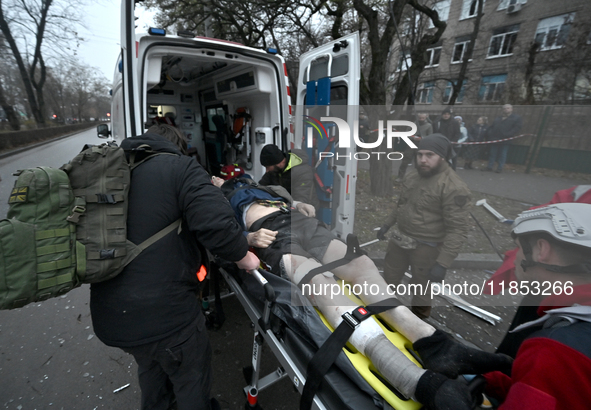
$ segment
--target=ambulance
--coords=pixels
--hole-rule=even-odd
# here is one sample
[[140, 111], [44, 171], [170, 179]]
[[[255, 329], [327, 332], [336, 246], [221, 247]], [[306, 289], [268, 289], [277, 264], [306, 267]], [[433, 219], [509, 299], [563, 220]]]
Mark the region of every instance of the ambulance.
[[[258, 161], [261, 150], [266, 144], [276, 144], [286, 152], [294, 147], [308, 150], [309, 163], [316, 169], [317, 192], [322, 202], [318, 217], [343, 239], [353, 230], [356, 172], [355, 161], [347, 161], [356, 147], [340, 147], [338, 143], [338, 128], [331, 122], [323, 122], [319, 118], [344, 117], [352, 130], [357, 116], [360, 69], [360, 52], [359, 37], [356, 33], [328, 43], [301, 56], [294, 107], [284, 59], [273, 49], [262, 50], [223, 40], [196, 36], [186, 32], [170, 33], [157, 27], [141, 32], [135, 28], [134, 0], [122, 0], [121, 53], [116, 65], [112, 92], [111, 130], [100, 128], [99, 137], [109, 134], [116, 140], [142, 134], [155, 122], [173, 124], [185, 133], [191, 151], [208, 171], [215, 174], [223, 164], [239, 164], [258, 182], [265, 170]], [[319, 153], [329, 151], [340, 155], [320, 157]]]

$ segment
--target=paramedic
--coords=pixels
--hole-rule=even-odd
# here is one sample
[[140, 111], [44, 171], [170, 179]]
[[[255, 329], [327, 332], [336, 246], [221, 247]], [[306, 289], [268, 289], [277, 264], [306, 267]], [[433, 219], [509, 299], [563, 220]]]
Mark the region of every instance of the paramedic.
[[90, 306], [95, 334], [106, 345], [118, 347], [134, 356], [138, 365], [139, 382], [142, 394], [141, 409], [166, 409], [175, 401], [179, 410], [210, 409], [211, 365], [211, 350], [199, 301], [197, 295], [199, 284], [196, 274], [207, 256], [199, 251], [198, 242], [210, 251], [230, 261], [235, 261], [240, 268], [251, 269], [258, 267], [259, 261], [248, 249], [248, 245], [227, 201], [211, 183], [208, 175], [194, 159], [185, 155], [187, 146], [182, 135], [177, 129], [168, 125], [153, 125], [145, 134], [123, 140], [122, 147], [130, 151], [147, 143], [153, 150], [169, 154], [155, 156], [133, 170], [129, 196], [128, 239], [135, 244], [140, 243], [179, 218], [183, 219], [182, 229], [169, 234], [142, 252], [116, 277], [108, 281], [92, 284]]
[[[415, 155], [415, 165], [417, 172], [410, 172], [403, 181], [400, 197], [392, 213], [378, 232], [377, 237], [382, 240], [386, 232], [396, 223], [398, 228], [390, 239], [385, 260], [384, 274], [387, 281], [392, 284], [399, 284], [410, 264], [412, 275], [411, 283], [427, 287], [428, 281], [439, 282], [444, 279], [446, 271], [457, 256], [467, 236], [470, 200], [470, 191], [466, 185], [451, 168], [448, 163], [453, 151], [450, 141], [441, 134], [433, 134], [422, 139], [418, 144], [418, 150]], [[412, 298], [412, 312], [423, 319], [429, 317], [431, 310], [431, 299], [428, 295], [418, 294]]]
[[[477, 369], [509, 370], [511, 361], [508, 356], [489, 353], [465, 347], [443, 332], [437, 330], [414, 315], [403, 304], [383, 312], [380, 316], [413, 343], [413, 347], [419, 354], [428, 370], [421, 369], [412, 363], [381, 334], [379, 329], [364, 329], [374, 321], [365, 321], [360, 326], [363, 333], [349, 339], [358, 350], [371, 359], [386, 379], [408, 397], [414, 397], [431, 408], [461, 409], [466, 407], [470, 395], [462, 385], [450, 379], [462, 373], [481, 372]], [[221, 178], [213, 177], [213, 184], [220, 187], [232, 205], [237, 218], [248, 232], [247, 239], [250, 245], [257, 248], [259, 257], [272, 267], [272, 271], [298, 285], [311, 269], [345, 258], [346, 245], [315, 219], [304, 215], [306, 204], [296, 203], [296, 209], [292, 208], [292, 199], [281, 186], [258, 187], [247, 179], [231, 179], [225, 182]], [[309, 283], [320, 285], [335, 283], [332, 274], [353, 284], [372, 284], [379, 288], [378, 292], [358, 295], [366, 305], [379, 302], [387, 299], [386, 284], [371, 259], [363, 255], [327, 272], [311, 277]], [[337, 327], [343, 313], [350, 309], [350, 300], [344, 295], [331, 296], [314, 294], [309, 296], [333, 326]]]
[[486, 374], [488, 395], [502, 400], [501, 409], [525, 408], [548, 409], [587, 409], [591, 400], [591, 308], [591, 205], [578, 203], [562, 203], [523, 212], [514, 222], [512, 234], [519, 248], [515, 263], [515, 273], [521, 293], [528, 289], [535, 292], [536, 284], [551, 283], [551, 295], [545, 298], [538, 309], [539, 319], [518, 326], [514, 331], [536, 329], [521, 345], [512, 367], [511, 376], [497, 372]]
[[308, 163], [308, 157], [304, 150], [295, 149], [291, 151], [286, 155], [274, 144], [268, 144], [261, 149], [260, 160], [261, 164], [266, 168], [266, 172], [259, 182], [262, 185], [279, 185], [284, 187], [290, 194], [294, 200], [313, 205], [316, 210], [319, 208], [319, 201], [316, 193], [314, 181], [314, 170]]

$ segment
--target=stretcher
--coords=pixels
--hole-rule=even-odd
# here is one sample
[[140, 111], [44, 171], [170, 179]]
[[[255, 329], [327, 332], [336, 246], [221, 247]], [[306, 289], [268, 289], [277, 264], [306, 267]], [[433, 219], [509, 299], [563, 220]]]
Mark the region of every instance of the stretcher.
[[[306, 369], [310, 360], [320, 345], [330, 336], [332, 329], [319, 313], [292, 283], [275, 275], [262, 271], [255, 271], [251, 274], [235, 270], [221, 268], [220, 272], [231, 290], [236, 296], [254, 325], [252, 368], [245, 374], [248, 384], [244, 389], [247, 399], [246, 408], [256, 408], [258, 393], [285, 378], [289, 378], [299, 393], [303, 393], [306, 382]], [[380, 376], [370, 362], [348, 344], [325, 376], [312, 401], [311, 409], [382, 409], [413, 410], [421, 408], [421, 404], [405, 397]], [[410, 348], [412, 343], [377, 319], [389, 339], [412, 360], [420, 366], [419, 358]], [[260, 374], [262, 355], [262, 347], [265, 342], [280, 364], [279, 368], [264, 377]], [[293, 298], [298, 298], [296, 303], [292, 303]]]

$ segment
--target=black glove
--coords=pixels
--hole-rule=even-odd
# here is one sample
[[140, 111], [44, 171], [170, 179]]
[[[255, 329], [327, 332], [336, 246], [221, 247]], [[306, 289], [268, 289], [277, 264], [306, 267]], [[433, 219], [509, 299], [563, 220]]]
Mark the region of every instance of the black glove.
[[434, 282], [440, 282], [445, 278], [447, 269], [436, 262], [430, 269], [428, 276], [428, 279]]
[[469, 410], [478, 404], [478, 398], [474, 397], [467, 385], [459, 380], [455, 380], [449, 379], [441, 374], [427, 370], [419, 380], [416, 388], [415, 395], [416, 399], [424, 405], [427, 410]]
[[385, 238], [385, 235], [390, 228], [390, 226], [386, 225], [384, 225], [378, 230], [376, 235], [377, 239], [382, 240], [386, 239]]
[[464, 345], [454, 339], [448, 334], [440, 330], [436, 330], [435, 333], [430, 336], [419, 339], [413, 344], [413, 348], [419, 355], [424, 363], [424, 367], [445, 375], [451, 378], [455, 378], [460, 374], [481, 374], [497, 370], [509, 375], [513, 360], [509, 356], [482, 351]]

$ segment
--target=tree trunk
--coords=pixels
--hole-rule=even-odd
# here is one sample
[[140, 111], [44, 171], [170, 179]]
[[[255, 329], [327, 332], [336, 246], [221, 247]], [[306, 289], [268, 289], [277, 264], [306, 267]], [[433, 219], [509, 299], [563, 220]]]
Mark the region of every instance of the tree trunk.
[[8, 103], [5, 97], [4, 90], [0, 82], [0, 105], [4, 111], [11, 128], [16, 131], [20, 130], [20, 123], [17, 116], [13, 106]]
[[533, 74], [535, 63], [535, 59], [537, 52], [539, 48], [539, 44], [534, 41], [529, 48], [528, 53], [528, 60], [525, 73], [526, 92], [525, 103], [527, 105], [535, 105], [535, 100], [533, 88], [533, 80], [534, 76]]
[[467, 72], [469, 61], [471, 58], [475, 47], [475, 43], [479, 33], [480, 22], [483, 16], [483, 6], [484, 0], [478, 0], [477, 13], [475, 20], [472, 33], [463, 59], [458, 77], [454, 83], [452, 80], [452, 94], [448, 103], [448, 105], [454, 105], [461, 91]]

